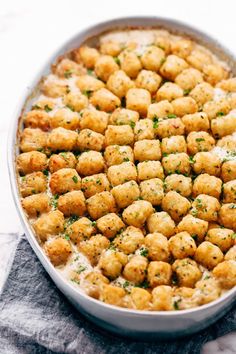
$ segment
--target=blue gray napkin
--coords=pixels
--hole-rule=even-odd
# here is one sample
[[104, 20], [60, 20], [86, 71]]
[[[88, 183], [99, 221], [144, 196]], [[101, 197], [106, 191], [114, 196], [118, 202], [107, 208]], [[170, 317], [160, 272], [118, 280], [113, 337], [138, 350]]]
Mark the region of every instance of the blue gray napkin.
[[12, 267], [0, 298], [0, 354], [49, 354], [53, 353], [86, 354], [103, 354], [107, 353], [132, 354], [137, 353], [154, 354], [185, 354], [189, 353], [194, 354], [200, 353], [203, 344], [227, 333], [236, 330], [236, 306], [215, 324], [203, 331], [189, 337], [173, 341], [141, 342], [122, 338], [105, 332], [86, 320], [67, 300], [50, 279], [25, 238], [23, 237], [19, 243]]

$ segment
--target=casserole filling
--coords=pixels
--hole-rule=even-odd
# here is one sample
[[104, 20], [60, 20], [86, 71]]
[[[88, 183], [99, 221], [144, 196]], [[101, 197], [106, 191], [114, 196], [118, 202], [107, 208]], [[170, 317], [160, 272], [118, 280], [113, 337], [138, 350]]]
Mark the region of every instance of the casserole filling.
[[22, 205], [33, 228], [38, 241], [54, 266], [73, 286], [78, 287], [94, 298], [113, 305], [140, 310], [180, 310], [199, 306], [211, 302], [236, 285], [236, 78], [232, 77], [230, 69], [207, 49], [188, 38], [174, 35], [164, 30], [139, 30], [114, 31], [100, 36], [93, 46], [87, 43], [60, 58], [53, 64], [49, 75], [42, 80], [38, 93], [32, 100], [30, 109], [22, 114], [23, 127], [20, 131], [19, 142], [20, 153], [17, 157], [18, 182]]

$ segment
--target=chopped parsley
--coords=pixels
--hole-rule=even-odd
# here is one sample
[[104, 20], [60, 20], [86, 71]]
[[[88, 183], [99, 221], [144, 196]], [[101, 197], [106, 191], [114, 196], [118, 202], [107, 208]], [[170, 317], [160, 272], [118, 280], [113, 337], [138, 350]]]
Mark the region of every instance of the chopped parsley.
[[88, 97], [89, 98], [92, 92], [93, 91], [88, 90], [84, 90], [86, 91], [82, 91], [82, 94]]
[[91, 226], [96, 227], [96, 221], [92, 221], [91, 224]]
[[198, 238], [198, 235], [196, 234], [192, 234], [191, 237], [195, 240], [199, 239]]
[[70, 239], [70, 238], [69, 234], [65, 234], [64, 237], [65, 239], [69, 241]]
[[233, 233], [231, 236], [232, 239], [236, 239], [236, 233]]
[[140, 249], [140, 255], [144, 257], [147, 257], [148, 255], [148, 249], [147, 249], [143, 247]]
[[70, 109], [70, 110], [74, 112], [75, 111], [73, 107], [71, 105], [67, 104], [66, 107]]
[[49, 171], [46, 169], [42, 171], [45, 176], [48, 176], [49, 175]]
[[167, 118], [171, 119], [174, 118], [178, 117], [174, 114], [167, 114]]
[[87, 69], [87, 74], [89, 75], [93, 75], [93, 70], [89, 69]]
[[190, 164], [194, 164], [195, 162], [194, 157], [193, 156], [189, 156], [189, 162]]
[[122, 160], [125, 162], [129, 162], [130, 161], [128, 157], [126, 157]]
[[119, 65], [120, 65], [120, 59], [118, 57], [114, 57], [114, 61]]
[[47, 103], [44, 107], [44, 109], [47, 113], [48, 112], [52, 111], [52, 109]]
[[69, 78], [72, 76], [73, 71], [71, 70], [66, 70], [64, 73], [64, 77], [68, 79]]
[[149, 288], [149, 284], [148, 281], [144, 280], [146, 281], [143, 281], [140, 285], [139, 283], [138, 287], [146, 289]]
[[72, 224], [76, 221], [78, 220], [78, 216], [77, 215], [73, 215], [69, 217], [67, 221], [67, 225], [71, 225]]
[[78, 270], [77, 268], [76, 273], [80, 274], [81, 273], [86, 270], [86, 266], [83, 265], [79, 265]]
[[221, 111], [217, 112], [216, 116], [218, 117], [226, 115], [225, 114], [225, 113]]
[[130, 124], [130, 125], [133, 130], [135, 126], [135, 122], [131, 121]]
[[38, 110], [42, 108], [38, 105], [36, 104], [32, 106], [33, 111], [34, 110]]
[[173, 304], [173, 306], [175, 310], [179, 310], [179, 302], [181, 302], [181, 299], [177, 299], [179, 300], [175, 300]]
[[203, 138], [196, 138], [195, 141], [197, 142], [201, 142], [206, 140]]
[[52, 206], [56, 209], [57, 208], [59, 195], [57, 194], [53, 195], [53, 196], [51, 200], [51, 206]]
[[233, 204], [229, 206], [229, 209], [236, 209], [236, 204]]
[[183, 93], [184, 95], [185, 96], [186, 96], [190, 93], [191, 89], [184, 89]]
[[153, 127], [154, 129], [158, 128], [159, 118], [158, 117], [154, 117], [153, 122]]
[[77, 176], [73, 176], [72, 179], [74, 182], [74, 183], [78, 183], [78, 177]]

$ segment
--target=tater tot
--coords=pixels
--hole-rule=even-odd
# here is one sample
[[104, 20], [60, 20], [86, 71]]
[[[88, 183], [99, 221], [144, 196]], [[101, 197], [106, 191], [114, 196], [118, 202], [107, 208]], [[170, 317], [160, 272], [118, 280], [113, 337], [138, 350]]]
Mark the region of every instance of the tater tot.
[[[231, 247], [226, 253], [224, 259], [227, 260], [232, 260], [236, 261], [236, 244], [233, 244], [235, 245]], [[235, 235], [235, 234], [233, 234], [232, 236], [234, 239]], [[234, 241], [235, 243], [235, 238]]]
[[222, 252], [224, 252], [228, 251], [231, 246], [233, 246], [233, 241], [232, 236], [234, 233], [234, 231], [229, 229], [223, 228], [213, 228], [209, 230], [208, 230], [205, 240], [208, 241], [217, 246], [221, 249]]
[[209, 174], [202, 174], [198, 176], [197, 176], [193, 183], [193, 197], [195, 197], [199, 195], [200, 194], [206, 194], [216, 198], [219, 199], [221, 193], [222, 183], [221, 179], [218, 178], [214, 176], [210, 176]]
[[41, 193], [37, 194], [28, 196], [22, 200], [22, 205], [29, 217], [36, 217], [43, 213], [48, 212], [50, 209], [50, 200], [47, 194], [45, 193]]
[[70, 256], [72, 252], [72, 249], [70, 243], [65, 239], [61, 237], [54, 239], [46, 243], [44, 249], [50, 260], [54, 265], [55, 266], [59, 266], [65, 264]]
[[199, 70], [202, 70], [204, 64], [208, 64], [212, 63], [212, 58], [211, 56], [205, 49], [201, 48], [195, 48], [189, 54], [186, 59], [189, 64], [195, 68]]
[[177, 116], [181, 117], [187, 114], [192, 114], [198, 111], [198, 108], [195, 100], [191, 97], [181, 97], [172, 101], [172, 105], [174, 110], [174, 112]]
[[133, 201], [137, 200], [140, 196], [140, 192], [138, 184], [134, 181], [128, 181], [128, 182], [118, 185], [111, 190], [111, 192], [114, 197], [116, 201], [116, 203], [120, 208], [124, 208], [133, 203]]
[[49, 185], [53, 194], [63, 194], [70, 191], [75, 190], [80, 190], [81, 188], [81, 179], [80, 177], [75, 169], [68, 168], [64, 168], [57, 171], [52, 174], [50, 180]]
[[83, 129], [89, 129], [94, 131], [98, 133], [104, 134], [105, 131], [108, 123], [108, 114], [105, 112], [90, 109], [86, 109], [81, 113], [80, 124], [80, 128]]
[[201, 305], [208, 303], [215, 300], [220, 296], [221, 292], [221, 290], [216, 280], [212, 278], [206, 278], [208, 279], [199, 280], [196, 284], [196, 288], [198, 292], [198, 304]]
[[152, 298], [153, 310], [162, 311], [166, 311], [171, 310], [173, 309], [172, 304], [173, 288], [172, 290], [171, 286], [164, 285], [160, 285], [160, 286], [155, 287], [152, 292]]
[[160, 233], [151, 233], [153, 234], [148, 234], [145, 238], [145, 247], [147, 248], [148, 254], [148, 258], [153, 261], [161, 261], [168, 262], [170, 255], [167, 237], [163, 235]]
[[191, 178], [180, 174], [172, 174], [168, 176], [167, 176], [164, 183], [164, 188], [165, 192], [174, 191], [178, 193], [184, 197], [188, 197], [191, 195], [192, 191], [192, 182]]
[[173, 136], [178, 135], [184, 135], [185, 127], [183, 123], [180, 118], [176, 118], [170, 117], [170, 119], [155, 119], [154, 123], [153, 121], [153, 126], [155, 134], [160, 138], [164, 138]]
[[125, 225], [120, 217], [114, 213], [109, 213], [98, 219], [96, 223], [98, 229], [102, 234], [108, 238], [113, 238]]
[[111, 74], [107, 82], [107, 88], [115, 95], [121, 99], [123, 97], [124, 97], [129, 89], [134, 87], [135, 86], [133, 82], [126, 73], [122, 70], [118, 70]]
[[225, 183], [226, 182], [236, 179], [236, 160], [231, 160], [227, 161], [222, 164], [221, 173], [221, 177]]
[[141, 198], [145, 200], [150, 202], [153, 206], [160, 205], [164, 196], [163, 183], [159, 178], [155, 178], [147, 180], [141, 182], [140, 184]]
[[169, 285], [171, 280], [172, 272], [171, 266], [169, 263], [160, 261], [151, 261], [149, 264], [147, 274], [147, 278], [151, 287], [153, 288], [160, 285]]
[[187, 62], [183, 59], [175, 55], [169, 55], [164, 62], [160, 69], [160, 72], [163, 77], [171, 81], [174, 81], [177, 75], [181, 73], [184, 69], [188, 68], [188, 66]]
[[79, 64], [74, 61], [67, 58], [62, 58], [64, 59], [60, 60], [59, 61], [55, 67], [53, 67], [53, 71], [59, 77], [68, 79], [73, 76], [78, 75], [84, 74], [86, 71], [86, 70], [83, 66]]
[[105, 133], [105, 142], [106, 146], [113, 145], [132, 145], [134, 140], [134, 134], [132, 128], [128, 125], [122, 125], [118, 126], [112, 125], [108, 125], [108, 127]]
[[190, 155], [194, 155], [198, 152], [203, 151], [209, 151], [213, 149], [215, 145], [215, 139], [208, 133], [203, 131], [193, 132], [190, 132], [187, 137], [187, 146], [188, 152]]
[[184, 90], [191, 90], [197, 85], [203, 82], [203, 78], [202, 73], [198, 70], [193, 68], [189, 68], [184, 70], [175, 78], [175, 83]]
[[228, 114], [229, 110], [230, 112], [231, 107], [229, 99], [227, 99], [223, 97], [218, 100], [217, 101], [213, 99], [206, 102], [203, 106], [203, 112], [205, 112], [208, 116], [209, 120], [211, 120], [214, 118], [223, 114], [224, 115]]
[[62, 127], [59, 127], [52, 130], [49, 135], [47, 144], [49, 148], [53, 151], [57, 151], [58, 150], [62, 151], [63, 150], [68, 151], [73, 150], [77, 147], [76, 146], [78, 134], [77, 132], [68, 130]]
[[197, 217], [206, 221], [217, 221], [218, 215], [218, 213], [220, 209], [220, 204], [218, 200], [214, 197], [205, 194], [201, 194], [196, 197], [192, 204], [192, 208], [190, 212], [192, 215]]
[[77, 191], [72, 191], [60, 196], [58, 200], [58, 209], [66, 216], [76, 215], [77, 216], [82, 216], [85, 214], [86, 210], [85, 198], [83, 193], [84, 192], [80, 191], [75, 190]]
[[213, 269], [213, 274], [220, 283], [222, 287], [226, 289], [230, 289], [236, 285], [236, 261], [232, 260], [228, 260], [220, 263]]
[[37, 151], [42, 151], [46, 148], [47, 142], [47, 133], [38, 128], [34, 129], [29, 128], [25, 128], [21, 134], [20, 141], [20, 150], [23, 152], [28, 152], [36, 150]]
[[177, 226], [177, 231], [180, 232], [185, 231], [189, 233], [194, 240], [199, 242], [203, 241], [208, 229], [208, 222], [204, 220], [191, 216], [193, 215], [188, 214], [183, 218]]
[[137, 168], [138, 176], [138, 180], [140, 181], [154, 178], [158, 178], [162, 180], [164, 179], [164, 173], [163, 168], [160, 162], [161, 161], [146, 161], [138, 163]]
[[177, 277], [178, 283], [179, 286], [188, 287], [192, 288], [199, 279], [201, 278], [202, 274], [196, 262], [193, 260], [189, 258], [186, 258], [182, 259], [176, 259], [172, 266], [172, 269], [175, 273]]
[[232, 229], [236, 232], [236, 204], [232, 203], [222, 204], [220, 211], [219, 212], [219, 219], [221, 223], [224, 227]]
[[112, 56], [108, 55], [102, 55], [96, 60], [95, 67], [95, 72], [97, 76], [97, 77], [106, 82], [113, 73], [119, 69], [119, 67]]
[[220, 81], [225, 78], [225, 75], [226, 73], [222, 66], [218, 64], [207, 64], [203, 65], [203, 70], [202, 68], [204, 80], [214, 86], [215, 85]]
[[131, 290], [131, 292], [130, 296], [134, 305], [135, 308], [141, 310], [145, 310], [149, 309], [151, 300], [151, 294], [146, 290], [141, 288], [135, 287], [134, 286]]
[[77, 160], [74, 154], [70, 152], [62, 152], [60, 153], [51, 155], [49, 159], [49, 169], [51, 173], [53, 173], [63, 168], [75, 168]]
[[105, 166], [104, 158], [100, 152], [90, 150], [92, 151], [84, 152], [79, 156], [77, 165], [76, 166], [76, 170], [77, 170], [79, 174], [86, 175], [91, 175], [99, 173], [103, 171]]
[[144, 224], [148, 218], [153, 212], [154, 210], [151, 203], [147, 201], [143, 200], [139, 200], [134, 202], [125, 209], [124, 210], [122, 214], [122, 217], [125, 223], [131, 226], [133, 226], [141, 228]]
[[124, 268], [123, 275], [127, 280], [136, 283], [134, 284], [139, 284], [143, 282], [146, 276], [146, 274], [148, 263], [147, 258], [139, 255], [134, 255], [128, 262], [125, 266]]
[[129, 109], [137, 111], [143, 118], [147, 113], [148, 107], [151, 103], [151, 97], [150, 92], [144, 89], [140, 88], [132, 88], [127, 91], [126, 98], [126, 107]]
[[90, 176], [87, 176], [82, 179], [81, 190], [83, 191], [86, 198], [89, 198], [94, 195], [101, 192], [110, 190], [110, 185], [108, 180], [106, 174], [100, 173], [99, 174], [95, 174]]
[[134, 128], [135, 140], [136, 141], [146, 139], [154, 139], [154, 135], [153, 122], [151, 119], [140, 119], [136, 124]]
[[198, 152], [194, 157], [194, 161], [193, 166], [194, 172], [198, 174], [205, 173], [215, 176], [219, 176], [220, 172], [221, 165], [221, 161], [219, 157], [216, 155], [210, 152]]
[[100, 44], [100, 52], [103, 54], [111, 55], [112, 56], [116, 56], [121, 52], [122, 48], [121, 42], [120, 44], [119, 41], [111, 40], [109, 40], [104, 42]]
[[165, 59], [165, 55], [164, 51], [160, 48], [155, 46], [148, 46], [144, 53], [141, 57], [141, 62], [144, 68], [148, 70], [157, 71], [158, 71], [162, 64]]
[[136, 80], [135, 82], [137, 87], [140, 88], [146, 89], [148, 91], [152, 94], [156, 93], [161, 83], [162, 79], [157, 73], [150, 71], [146, 70], [142, 70], [138, 75]]
[[116, 205], [115, 200], [113, 196], [110, 192], [106, 191], [100, 193], [98, 193], [87, 199], [87, 208], [88, 212], [92, 218], [96, 220], [97, 219], [109, 213], [115, 213], [116, 211]]
[[144, 236], [141, 230], [140, 229], [133, 226], [128, 226], [123, 232], [114, 239], [114, 243], [116, 247], [126, 254], [130, 254], [135, 252], [142, 244], [144, 240]]
[[150, 233], [156, 233], [154, 232], [160, 233], [167, 237], [168, 238], [174, 234], [175, 232], [175, 223], [168, 213], [163, 211], [162, 212], [158, 212], [151, 215], [147, 220], [147, 227]]
[[102, 288], [101, 294], [99, 299], [105, 303], [118, 306], [123, 306], [123, 299], [126, 293], [125, 294], [125, 290], [119, 287], [108, 284], [105, 284]]
[[[159, 101], [165, 100], [170, 101], [171, 101], [177, 98], [183, 97], [183, 89], [177, 84], [170, 82], [166, 82], [161, 86], [157, 92], [156, 96], [156, 100]], [[159, 115], [158, 117], [160, 117]]]
[[182, 152], [186, 153], [187, 151], [187, 147], [186, 142], [184, 136], [179, 135], [181, 136], [175, 135], [177, 136], [172, 136], [167, 138], [163, 138], [161, 144], [161, 149], [163, 154], [182, 153]]
[[123, 268], [126, 264], [128, 261], [128, 256], [121, 252], [112, 252], [108, 250], [107, 252], [103, 253], [99, 261], [98, 265], [104, 275], [111, 279], [117, 278], [121, 273]]
[[99, 90], [105, 87], [105, 84], [101, 81], [90, 75], [83, 75], [79, 76], [76, 82], [77, 87], [79, 88], [82, 93], [86, 95], [91, 93], [97, 90]]
[[50, 75], [43, 81], [41, 89], [43, 94], [52, 98], [56, 98], [62, 96], [68, 92], [69, 87], [67, 83], [63, 80], [61, 80], [52, 75]]
[[32, 172], [42, 171], [47, 168], [47, 156], [43, 153], [36, 151], [32, 151], [30, 152], [22, 153], [17, 156], [17, 168], [19, 172], [21, 175], [25, 175]]
[[33, 227], [36, 233], [36, 234], [42, 242], [46, 241], [50, 235], [56, 235], [59, 233], [64, 231], [64, 218], [63, 213], [58, 210], [55, 211], [50, 211], [49, 213], [43, 214], [34, 222]]
[[122, 163], [123, 162], [128, 162], [126, 161], [134, 162], [134, 156], [132, 148], [129, 146], [110, 145], [105, 148], [104, 156], [106, 163], [108, 167], [114, 165], [118, 165]]
[[70, 130], [75, 130], [79, 128], [80, 122], [80, 118], [78, 113], [76, 112], [71, 111], [69, 108], [59, 108], [61, 109], [57, 109], [55, 113], [50, 117], [50, 125], [52, 129], [54, 129], [60, 127]]
[[81, 218], [73, 223], [67, 227], [66, 232], [66, 233], [75, 244], [79, 244], [80, 242], [90, 238], [90, 237], [96, 233], [96, 229], [93, 222], [86, 217], [81, 217]]
[[134, 156], [135, 160], [139, 161], [154, 160], [160, 160], [161, 156], [161, 151], [160, 144], [159, 140], [149, 140], [146, 139], [142, 140], [135, 142], [134, 147]]
[[224, 137], [224, 136], [232, 134], [235, 132], [236, 132], [236, 114], [234, 113], [229, 113], [228, 115], [216, 118], [211, 121], [211, 130], [213, 134], [216, 138]]
[[173, 108], [170, 102], [169, 103], [166, 99], [157, 103], [152, 103], [148, 108], [147, 117], [154, 120], [157, 118], [163, 118], [168, 116], [169, 115], [173, 114]]
[[169, 174], [173, 173], [189, 175], [191, 168], [190, 164], [189, 157], [186, 153], [178, 153], [174, 154], [170, 154], [162, 159], [162, 163], [166, 174]]
[[114, 125], [130, 125], [131, 127], [135, 126], [135, 125], [139, 119], [139, 115], [138, 112], [131, 110], [123, 108], [118, 108], [110, 115], [109, 120], [109, 124]]
[[169, 244], [169, 249], [171, 253], [175, 259], [183, 259], [187, 257], [193, 257], [197, 248], [194, 240], [188, 232], [184, 231], [178, 233], [170, 238], [168, 242]]
[[24, 117], [24, 126], [30, 128], [39, 128], [45, 131], [49, 130], [50, 126], [50, 117], [48, 113], [44, 111], [38, 109], [34, 109], [34, 110], [27, 112], [25, 116]]
[[98, 265], [97, 264], [103, 251], [109, 247], [110, 243], [110, 241], [105, 236], [98, 234], [94, 236], [93, 236], [87, 240], [83, 241], [79, 243], [79, 249], [89, 260], [92, 266]]
[[208, 130], [210, 126], [207, 114], [203, 112], [196, 112], [198, 113], [184, 115], [182, 118], [182, 120], [185, 126], [185, 129], [187, 133], [201, 131], [208, 131]]
[[236, 180], [233, 180], [228, 182], [223, 185], [223, 202], [226, 203], [236, 203]]
[[231, 78], [224, 80], [220, 81], [216, 86], [220, 88], [225, 91], [232, 92], [236, 92], [236, 78], [234, 77], [232, 78]]
[[209, 269], [211, 269], [215, 267], [218, 263], [222, 262], [223, 258], [223, 254], [219, 247], [215, 245], [214, 246], [211, 242], [205, 241], [198, 246], [194, 257], [196, 261], [204, 266]]
[[70, 109], [74, 111], [78, 112], [87, 107], [88, 105], [88, 98], [83, 94], [79, 92], [70, 92], [64, 96], [63, 99], [64, 104]]
[[103, 149], [104, 145], [104, 140], [105, 140], [103, 135], [92, 130], [88, 129], [84, 129], [80, 131], [77, 138], [77, 147], [78, 147], [80, 151], [91, 150], [100, 151]]
[[101, 88], [93, 93], [90, 99], [90, 103], [99, 110], [104, 111], [109, 113], [110, 112], [121, 105], [121, 103], [120, 99], [111, 92], [105, 88]]
[[134, 163], [130, 162], [123, 162], [122, 164], [118, 165], [114, 165], [108, 168], [107, 175], [109, 180], [113, 187], [123, 183], [133, 180], [136, 181], [137, 179], [137, 171], [135, 166]]
[[135, 53], [131, 51], [126, 50], [122, 52], [121, 52], [118, 58], [119, 58], [121, 64], [121, 68], [131, 79], [135, 79], [142, 68], [142, 65], [138, 57]]
[[90, 69], [94, 68], [96, 62], [99, 57], [99, 53], [97, 49], [91, 47], [85, 46], [83, 46], [78, 49], [76, 49], [73, 53], [76, 61], [78, 62], [82, 61], [87, 68]]
[[232, 151], [236, 150], [236, 140], [234, 138], [234, 134], [232, 135], [225, 136], [218, 140], [216, 146], [222, 148], [231, 152], [234, 152]]
[[189, 96], [190, 96], [195, 100], [199, 107], [200, 108], [208, 101], [209, 101], [213, 98], [214, 94], [214, 90], [212, 86], [208, 83], [204, 82], [197, 85], [193, 88], [189, 94]]
[[192, 41], [188, 39], [180, 39], [173, 41], [171, 44], [171, 49], [172, 53], [182, 58], [185, 58], [189, 56], [193, 49], [194, 45]]
[[22, 196], [25, 197], [35, 194], [45, 192], [47, 187], [47, 180], [46, 176], [43, 173], [39, 171], [40, 172], [34, 172], [25, 176], [21, 178], [20, 183], [20, 191]]

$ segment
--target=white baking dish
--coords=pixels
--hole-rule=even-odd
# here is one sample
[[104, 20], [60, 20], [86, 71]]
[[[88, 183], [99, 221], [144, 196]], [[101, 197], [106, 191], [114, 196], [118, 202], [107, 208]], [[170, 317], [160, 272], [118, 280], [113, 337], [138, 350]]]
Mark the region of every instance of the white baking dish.
[[216, 41], [198, 30], [173, 20], [155, 17], [133, 17], [131, 18], [124, 18], [107, 21], [91, 27], [79, 33], [74, 37], [66, 42], [57, 52], [52, 55], [23, 94], [13, 118], [9, 136], [8, 149], [8, 162], [12, 191], [17, 209], [23, 226], [29, 242], [34, 251], [51, 278], [72, 304], [88, 318], [100, 326], [115, 333], [131, 337], [147, 339], [161, 337], [175, 337], [190, 334], [208, 326], [224, 315], [228, 309], [232, 306], [236, 296], [236, 288], [232, 289], [215, 301], [197, 308], [187, 310], [173, 311], [142, 311], [119, 308], [96, 300], [88, 296], [81, 291], [76, 289], [59, 274], [47, 258], [43, 252], [35, 237], [31, 227], [23, 211], [17, 186], [17, 182], [15, 166], [15, 158], [18, 153], [17, 141], [18, 125], [18, 119], [22, 113], [22, 108], [27, 106], [27, 102], [34, 91], [42, 76], [49, 73], [51, 63], [59, 56], [78, 46], [85, 41], [98, 35], [105, 31], [118, 28], [137, 27], [160, 27], [183, 35], [187, 35], [208, 48], [220, 58], [228, 63], [235, 75], [236, 71], [236, 61], [233, 55]]

